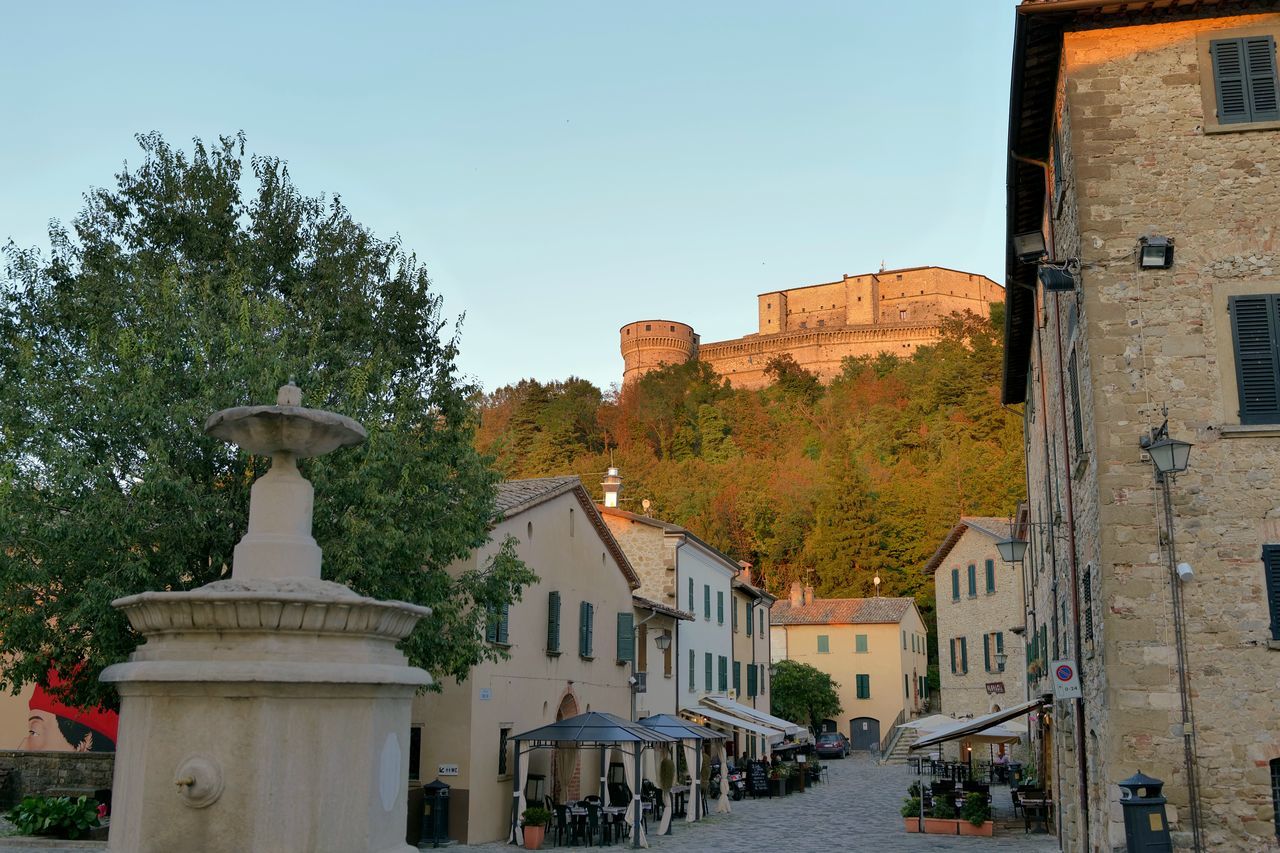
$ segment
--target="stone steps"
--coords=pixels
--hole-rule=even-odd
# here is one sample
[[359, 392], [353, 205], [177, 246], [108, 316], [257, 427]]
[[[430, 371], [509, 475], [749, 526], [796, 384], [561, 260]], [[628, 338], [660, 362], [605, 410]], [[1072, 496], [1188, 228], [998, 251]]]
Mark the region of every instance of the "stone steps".
[[885, 764], [906, 764], [910, 755], [909, 748], [919, 739], [920, 733], [915, 729], [903, 729], [890, 751], [881, 762]]

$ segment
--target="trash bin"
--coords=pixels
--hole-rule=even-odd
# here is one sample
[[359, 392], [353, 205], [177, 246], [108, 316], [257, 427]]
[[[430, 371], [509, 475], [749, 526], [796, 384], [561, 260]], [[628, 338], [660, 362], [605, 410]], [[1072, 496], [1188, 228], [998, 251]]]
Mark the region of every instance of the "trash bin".
[[1123, 813], [1128, 853], [1171, 853], [1172, 847], [1170, 831], [1165, 816], [1166, 799], [1162, 794], [1163, 781], [1144, 775], [1140, 771], [1133, 776], [1118, 783], [1121, 789], [1120, 800]]
[[450, 786], [437, 779], [433, 782], [423, 786], [422, 834], [419, 843], [431, 842], [434, 847], [438, 847], [440, 842], [449, 840], [448, 816]]

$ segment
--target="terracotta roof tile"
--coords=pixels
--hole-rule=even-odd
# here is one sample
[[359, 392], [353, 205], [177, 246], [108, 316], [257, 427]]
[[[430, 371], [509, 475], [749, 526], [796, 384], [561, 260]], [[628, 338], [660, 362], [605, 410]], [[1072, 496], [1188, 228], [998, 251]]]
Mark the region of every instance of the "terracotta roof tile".
[[794, 607], [789, 599], [778, 600], [771, 608], [771, 623], [776, 624], [867, 624], [900, 622], [914, 603], [912, 598], [877, 598], [816, 599], [805, 605]]

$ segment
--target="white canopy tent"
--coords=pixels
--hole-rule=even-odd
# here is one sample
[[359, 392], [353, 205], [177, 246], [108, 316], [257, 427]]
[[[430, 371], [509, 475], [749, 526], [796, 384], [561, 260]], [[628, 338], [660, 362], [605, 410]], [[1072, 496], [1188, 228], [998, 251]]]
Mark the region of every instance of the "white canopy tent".
[[720, 696], [707, 696], [700, 699], [700, 704], [756, 723], [777, 730], [801, 740], [807, 739], [809, 733], [807, 728], [727, 698]]
[[954, 724], [931, 730], [908, 749], [914, 750], [948, 741], [965, 739], [975, 742], [1000, 743], [1012, 743], [1021, 740], [1022, 733], [1000, 725], [1005, 722], [1029, 712], [1046, 703], [1045, 699], [1035, 699], [1001, 710], [967, 720], [957, 720]]
[[764, 737], [769, 745], [780, 743], [785, 736], [783, 731], [707, 707], [695, 709], [685, 709], [681, 714], [697, 722], [712, 725], [716, 724], [738, 729], [744, 732]]

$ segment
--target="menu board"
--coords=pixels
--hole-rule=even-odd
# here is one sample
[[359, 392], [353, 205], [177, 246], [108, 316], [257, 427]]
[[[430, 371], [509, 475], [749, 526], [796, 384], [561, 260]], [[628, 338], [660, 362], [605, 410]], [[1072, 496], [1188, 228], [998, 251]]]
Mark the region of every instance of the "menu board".
[[750, 762], [748, 773], [749, 784], [752, 795], [757, 797], [770, 795], [768, 772], [763, 762]]

